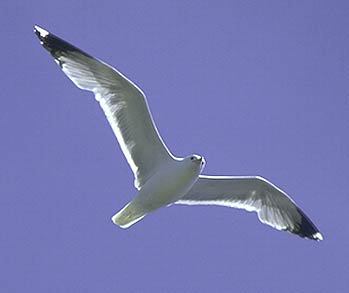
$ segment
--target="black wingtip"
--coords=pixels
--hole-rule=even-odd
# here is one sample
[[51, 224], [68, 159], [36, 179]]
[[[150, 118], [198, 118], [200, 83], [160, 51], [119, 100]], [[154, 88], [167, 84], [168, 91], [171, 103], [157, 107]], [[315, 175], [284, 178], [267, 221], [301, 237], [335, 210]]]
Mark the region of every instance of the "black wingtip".
[[88, 57], [93, 58], [91, 56], [79, 49], [65, 41], [37, 25], [35, 25], [34, 28], [34, 32], [37, 36], [39, 38], [40, 42], [45, 49], [50, 52], [50, 53], [56, 60], [60, 62], [59, 57], [63, 54], [61, 53], [74, 52], [78, 52]]
[[34, 25], [33, 30], [34, 28], [34, 33], [37, 35], [40, 40], [41, 40], [41, 35], [40, 31], [43, 30], [42, 28], [37, 25]]
[[37, 25], [34, 25], [34, 32], [37, 36], [39, 38], [40, 42], [44, 47], [48, 42], [48, 41], [52, 36], [52, 34], [51, 34], [47, 31], [41, 27]]
[[314, 240], [319, 241], [323, 240], [323, 236], [320, 232], [312, 222], [305, 214], [301, 209], [297, 208], [297, 210], [301, 216], [301, 220], [298, 227], [293, 231], [292, 232], [302, 237]]

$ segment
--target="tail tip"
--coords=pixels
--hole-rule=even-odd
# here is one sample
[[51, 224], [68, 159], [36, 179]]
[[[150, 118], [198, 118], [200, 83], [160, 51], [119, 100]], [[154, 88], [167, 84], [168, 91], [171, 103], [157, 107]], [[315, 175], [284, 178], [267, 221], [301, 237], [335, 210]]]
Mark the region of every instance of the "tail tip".
[[111, 217], [112, 222], [119, 227], [125, 229], [129, 227], [129, 225], [124, 225], [126, 224], [121, 223], [119, 213], [115, 214], [115, 215]]

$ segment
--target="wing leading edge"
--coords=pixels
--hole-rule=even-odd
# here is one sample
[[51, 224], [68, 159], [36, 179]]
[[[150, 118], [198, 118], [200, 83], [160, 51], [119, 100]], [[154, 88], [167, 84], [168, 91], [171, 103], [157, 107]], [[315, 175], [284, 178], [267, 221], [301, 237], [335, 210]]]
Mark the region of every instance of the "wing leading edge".
[[135, 176], [135, 186], [139, 189], [154, 173], [157, 168], [162, 164], [173, 159], [173, 155], [169, 151], [158, 133], [147, 104], [146, 98], [142, 91], [133, 83], [115, 69], [56, 36], [35, 25], [34, 31], [40, 40], [42, 45], [52, 55], [63, 71], [73, 82], [76, 86], [84, 90], [92, 91], [104, 112], [116, 136], [120, 146]]
[[256, 212], [261, 222], [279, 230], [285, 230], [303, 237], [315, 240], [322, 240], [323, 238], [320, 232], [312, 222], [287, 194], [264, 178], [257, 176], [236, 176], [231, 177], [219, 176], [210, 176], [200, 175], [198, 180], [191, 189], [177, 204], [196, 205], [218, 205], [242, 209]]

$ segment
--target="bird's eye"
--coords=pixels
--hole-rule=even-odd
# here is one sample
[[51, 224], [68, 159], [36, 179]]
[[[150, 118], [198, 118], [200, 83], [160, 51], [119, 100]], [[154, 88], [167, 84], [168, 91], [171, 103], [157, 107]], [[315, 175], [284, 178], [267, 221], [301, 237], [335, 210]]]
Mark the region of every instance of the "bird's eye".
[[194, 157], [193, 156], [189, 159], [194, 160]]

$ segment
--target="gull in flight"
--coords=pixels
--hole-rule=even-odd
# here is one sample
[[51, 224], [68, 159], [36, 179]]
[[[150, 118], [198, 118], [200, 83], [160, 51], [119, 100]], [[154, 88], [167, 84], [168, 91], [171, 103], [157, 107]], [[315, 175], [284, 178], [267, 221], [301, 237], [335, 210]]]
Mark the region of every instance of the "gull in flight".
[[260, 221], [279, 230], [285, 230], [303, 237], [315, 240], [323, 240], [322, 235], [312, 222], [287, 194], [279, 188], [260, 176], [213, 176], [201, 174], [205, 164], [203, 156], [193, 154], [181, 159], [172, 155], [164, 143], [157, 130], [148, 107], [146, 98], [141, 89], [117, 70], [38, 26], [34, 26], [34, 31], [44, 48], [50, 53], [66, 75], [75, 85], [81, 89], [93, 92], [105, 115], [134, 174], [134, 185], [138, 191], [133, 200], [112, 217], [112, 221], [121, 228], [127, 228], [139, 221], [148, 214], [160, 208], [174, 204], [195, 205], [216, 205], [237, 208], [256, 212]]

